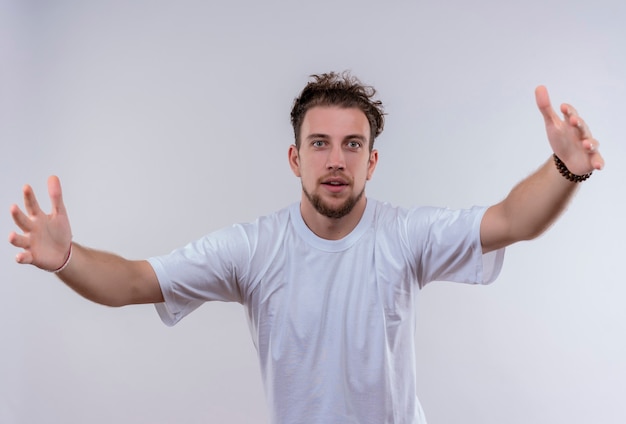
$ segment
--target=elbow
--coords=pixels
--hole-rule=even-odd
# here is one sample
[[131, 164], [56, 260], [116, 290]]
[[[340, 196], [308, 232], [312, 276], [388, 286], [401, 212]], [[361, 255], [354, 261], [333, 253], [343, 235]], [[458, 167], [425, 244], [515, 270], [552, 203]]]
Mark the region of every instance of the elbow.
[[129, 305], [131, 303], [126, 300], [118, 296], [107, 296], [93, 297], [83, 296], [100, 305], [116, 308]]
[[543, 234], [549, 229], [550, 225], [546, 224], [547, 225], [539, 225], [532, 228], [527, 228], [526, 231], [521, 234], [519, 238], [520, 241], [528, 241], [533, 240], [539, 237]]
[[120, 307], [129, 305], [129, 303], [121, 301], [122, 300], [116, 299], [108, 299], [98, 302], [96, 302], [104, 306], [106, 306], [114, 308], [118, 308]]

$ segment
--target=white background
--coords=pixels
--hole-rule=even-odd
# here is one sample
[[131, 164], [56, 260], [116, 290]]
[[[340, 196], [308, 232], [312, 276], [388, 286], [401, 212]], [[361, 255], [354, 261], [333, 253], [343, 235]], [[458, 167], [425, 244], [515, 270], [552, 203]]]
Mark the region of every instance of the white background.
[[[381, 160], [367, 195], [403, 206], [420, 204], [457, 207], [495, 203], [550, 156], [542, 119], [534, 104], [534, 86], [546, 83], [554, 103], [573, 102], [599, 139], [608, 165], [584, 184], [569, 210], [552, 230], [538, 240], [509, 247], [502, 275], [488, 288], [437, 282], [423, 289], [420, 301], [418, 339], [419, 395], [430, 423], [626, 423], [626, 310], [623, 272], [625, 227], [623, 216], [626, 148], [623, 134], [626, 63], [626, 3], [613, 0], [445, 1], [174, 1], [4, 1], [0, 1], [0, 158], [2, 162], [0, 234], [16, 229], [8, 212], [11, 203], [21, 202], [21, 185], [31, 183], [47, 211], [46, 177], [60, 175], [76, 241], [136, 259], [165, 253], [212, 230], [269, 213], [299, 199], [299, 183], [287, 166], [287, 149], [292, 140], [289, 118], [291, 103], [311, 73], [348, 69], [377, 88], [388, 113], [386, 130], [377, 142]], [[13, 262], [16, 248], [0, 243], [0, 423], [264, 423], [267, 416], [256, 358], [240, 304], [207, 304], [173, 328], [164, 327], [150, 305], [114, 309], [97, 305], [76, 296], [52, 275]]]

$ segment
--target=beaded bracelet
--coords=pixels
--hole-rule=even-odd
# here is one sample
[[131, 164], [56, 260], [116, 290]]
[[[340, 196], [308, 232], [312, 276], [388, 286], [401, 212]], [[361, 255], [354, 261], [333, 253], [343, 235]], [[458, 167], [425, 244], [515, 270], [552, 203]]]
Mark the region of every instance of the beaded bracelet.
[[58, 273], [65, 269], [69, 264], [70, 260], [72, 256], [72, 243], [70, 243], [69, 253], [68, 254], [67, 258], [63, 264], [58, 268], [55, 270], [51, 270], [48, 272], [57, 273]]
[[570, 181], [577, 183], [582, 182], [588, 179], [592, 174], [592, 172], [582, 175], [577, 175], [570, 172], [564, 163], [560, 159], [556, 154], [553, 154], [554, 161], [558, 170], [561, 175]]

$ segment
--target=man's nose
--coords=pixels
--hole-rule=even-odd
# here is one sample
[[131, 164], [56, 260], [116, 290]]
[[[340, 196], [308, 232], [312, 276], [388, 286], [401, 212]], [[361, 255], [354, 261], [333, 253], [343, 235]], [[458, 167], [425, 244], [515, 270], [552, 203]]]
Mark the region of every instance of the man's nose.
[[333, 146], [329, 151], [327, 159], [327, 169], [331, 170], [344, 169], [345, 167], [345, 158], [343, 150], [340, 146]]

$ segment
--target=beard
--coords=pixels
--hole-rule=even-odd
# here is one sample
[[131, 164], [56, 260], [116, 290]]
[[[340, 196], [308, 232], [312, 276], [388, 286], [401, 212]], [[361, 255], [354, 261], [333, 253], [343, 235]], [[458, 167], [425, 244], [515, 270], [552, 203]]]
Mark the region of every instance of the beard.
[[312, 205], [318, 213], [329, 218], [336, 219], [342, 218], [351, 212], [355, 206], [362, 197], [365, 190], [365, 186], [358, 194], [347, 199], [341, 204], [335, 207], [333, 207], [324, 202], [319, 195], [310, 193], [302, 186], [303, 192]]

